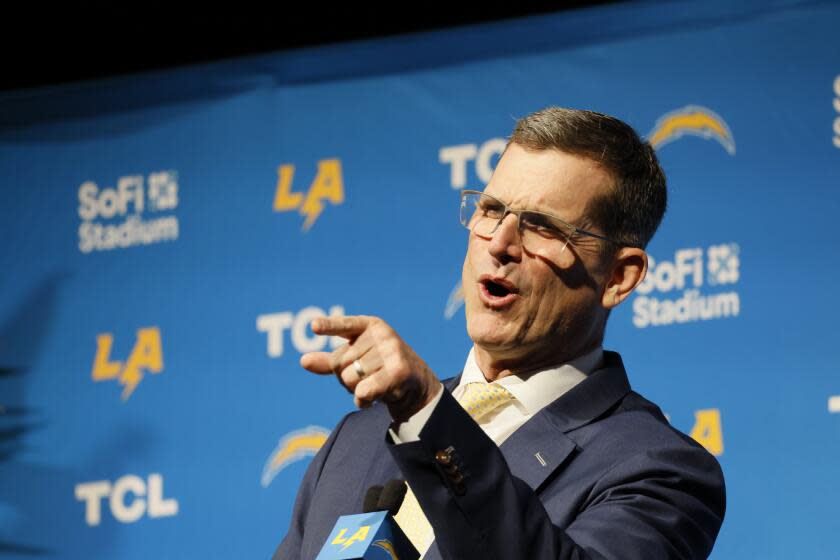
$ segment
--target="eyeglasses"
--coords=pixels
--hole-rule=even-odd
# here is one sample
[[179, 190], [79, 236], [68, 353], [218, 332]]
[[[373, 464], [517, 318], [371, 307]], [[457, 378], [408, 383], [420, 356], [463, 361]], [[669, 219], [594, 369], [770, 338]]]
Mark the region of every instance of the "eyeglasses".
[[509, 213], [518, 217], [518, 230], [523, 247], [530, 252], [540, 255], [554, 262], [564, 261], [564, 251], [576, 236], [585, 236], [616, 244], [609, 238], [576, 227], [556, 216], [543, 212], [528, 210], [517, 210], [510, 208], [507, 204], [488, 194], [472, 190], [465, 190], [461, 193], [460, 216], [461, 224], [476, 235], [485, 238], [492, 238], [498, 228]]

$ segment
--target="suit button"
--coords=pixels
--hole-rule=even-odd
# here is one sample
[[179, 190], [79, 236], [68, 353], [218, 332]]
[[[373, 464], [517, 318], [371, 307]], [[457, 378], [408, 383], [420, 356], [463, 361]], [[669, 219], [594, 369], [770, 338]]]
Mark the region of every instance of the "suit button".
[[452, 456], [450, 452], [445, 450], [436, 451], [435, 458], [437, 462], [445, 467], [450, 465], [452, 462]]
[[463, 486], [464, 477], [462, 473], [458, 470], [457, 470], [450, 474], [450, 479], [455, 486]]

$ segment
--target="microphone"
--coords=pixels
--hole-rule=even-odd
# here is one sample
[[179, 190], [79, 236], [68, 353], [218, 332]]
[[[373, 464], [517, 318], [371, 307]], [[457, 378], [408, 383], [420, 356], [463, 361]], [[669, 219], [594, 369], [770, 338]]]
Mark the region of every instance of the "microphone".
[[377, 504], [377, 510], [384, 510], [389, 512], [391, 516], [395, 516], [398, 512], [401, 506], [407, 492], [407, 485], [405, 481], [396, 479], [392, 479], [385, 484], [379, 497]]
[[316, 559], [317, 560], [418, 560], [419, 553], [392, 517], [399, 511], [407, 491], [407, 486], [404, 480], [389, 480], [384, 486], [372, 486], [366, 492], [363, 503], [363, 514], [345, 515], [339, 518]]
[[369, 488], [366, 493], [363, 503], [363, 513], [369, 513], [377, 511], [377, 507], [380, 498], [384, 488], [384, 486], [376, 485]]

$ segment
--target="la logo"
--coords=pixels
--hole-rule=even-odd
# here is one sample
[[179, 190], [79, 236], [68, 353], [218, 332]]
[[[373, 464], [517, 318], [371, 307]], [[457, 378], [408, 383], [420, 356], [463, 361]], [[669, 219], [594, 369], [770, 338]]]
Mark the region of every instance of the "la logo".
[[705, 447], [712, 455], [719, 456], [723, 454], [723, 435], [721, 425], [721, 417], [719, 409], [704, 409], [695, 412], [695, 424], [690, 435], [693, 439]]
[[157, 374], [163, 370], [163, 363], [161, 339], [159, 328], [155, 327], [138, 329], [136, 342], [125, 364], [119, 361], [111, 361], [111, 352], [113, 341], [113, 336], [110, 332], [97, 335], [97, 348], [92, 371], [92, 378], [95, 382], [117, 379], [124, 388], [121, 397], [123, 401], [127, 400], [142, 379], [144, 370]]
[[344, 190], [341, 163], [339, 159], [325, 159], [318, 162], [317, 173], [306, 194], [292, 191], [292, 185], [296, 166], [287, 163], [278, 167], [278, 178], [273, 206], [273, 211], [282, 212], [298, 209], [299, 213], [307, 218], [303, 225], [303, 231], [308, 231], [323, 210], [325, 199], [335, 205], [344, 203]]
[[342, 550], [344, 550], [351, 546], [354, 543], [363, 541], [367, 539], [370, 528], [370, 526], [361, 526], [355, 533], [348, 538], [346, 537], [347, 529], [341, 529], [332, 542], [333, 545], [343, 544]]

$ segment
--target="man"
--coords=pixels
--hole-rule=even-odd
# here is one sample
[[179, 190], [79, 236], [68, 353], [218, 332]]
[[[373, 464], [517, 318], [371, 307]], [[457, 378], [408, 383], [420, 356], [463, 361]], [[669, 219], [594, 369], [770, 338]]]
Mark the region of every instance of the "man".
[[300, 490], [291, 526], [274, 558], [315, 558], [339, 515], [358, 512], [366, 488], [395, 477], [407, 479], [411, 491], [396, 518], [426, 559], [469, 559], [618, 558], [622, 559], [705, 558], [710, 552], [724, 516], [725, 502], [723, 478], [716, 460], [697, 444], [670, 427], [658, 408], [631, 390], [619, 355], [600, 349], [609, 312], [627, 298], [644, 278], [648, 261], [644, 248], [660, 223], [666, 204], [665, 179], [652, 148], [622, 121], [594, 112], [549, 108], [520, 119], [485, 191], [462, 193], [461, 220], [470, 232], [462, 279], [468, 333], [474, 344], [461, 377], [442, 384], [420, 357], [381, 319], [370, 317], [321, 318], [312, 323], [316, 334], [344, 336], [349, 342], [333, 352], [304, 354], [300, 364], [311, 372], [336, 375], [363, 411], [347, 415], [311, 464]]

